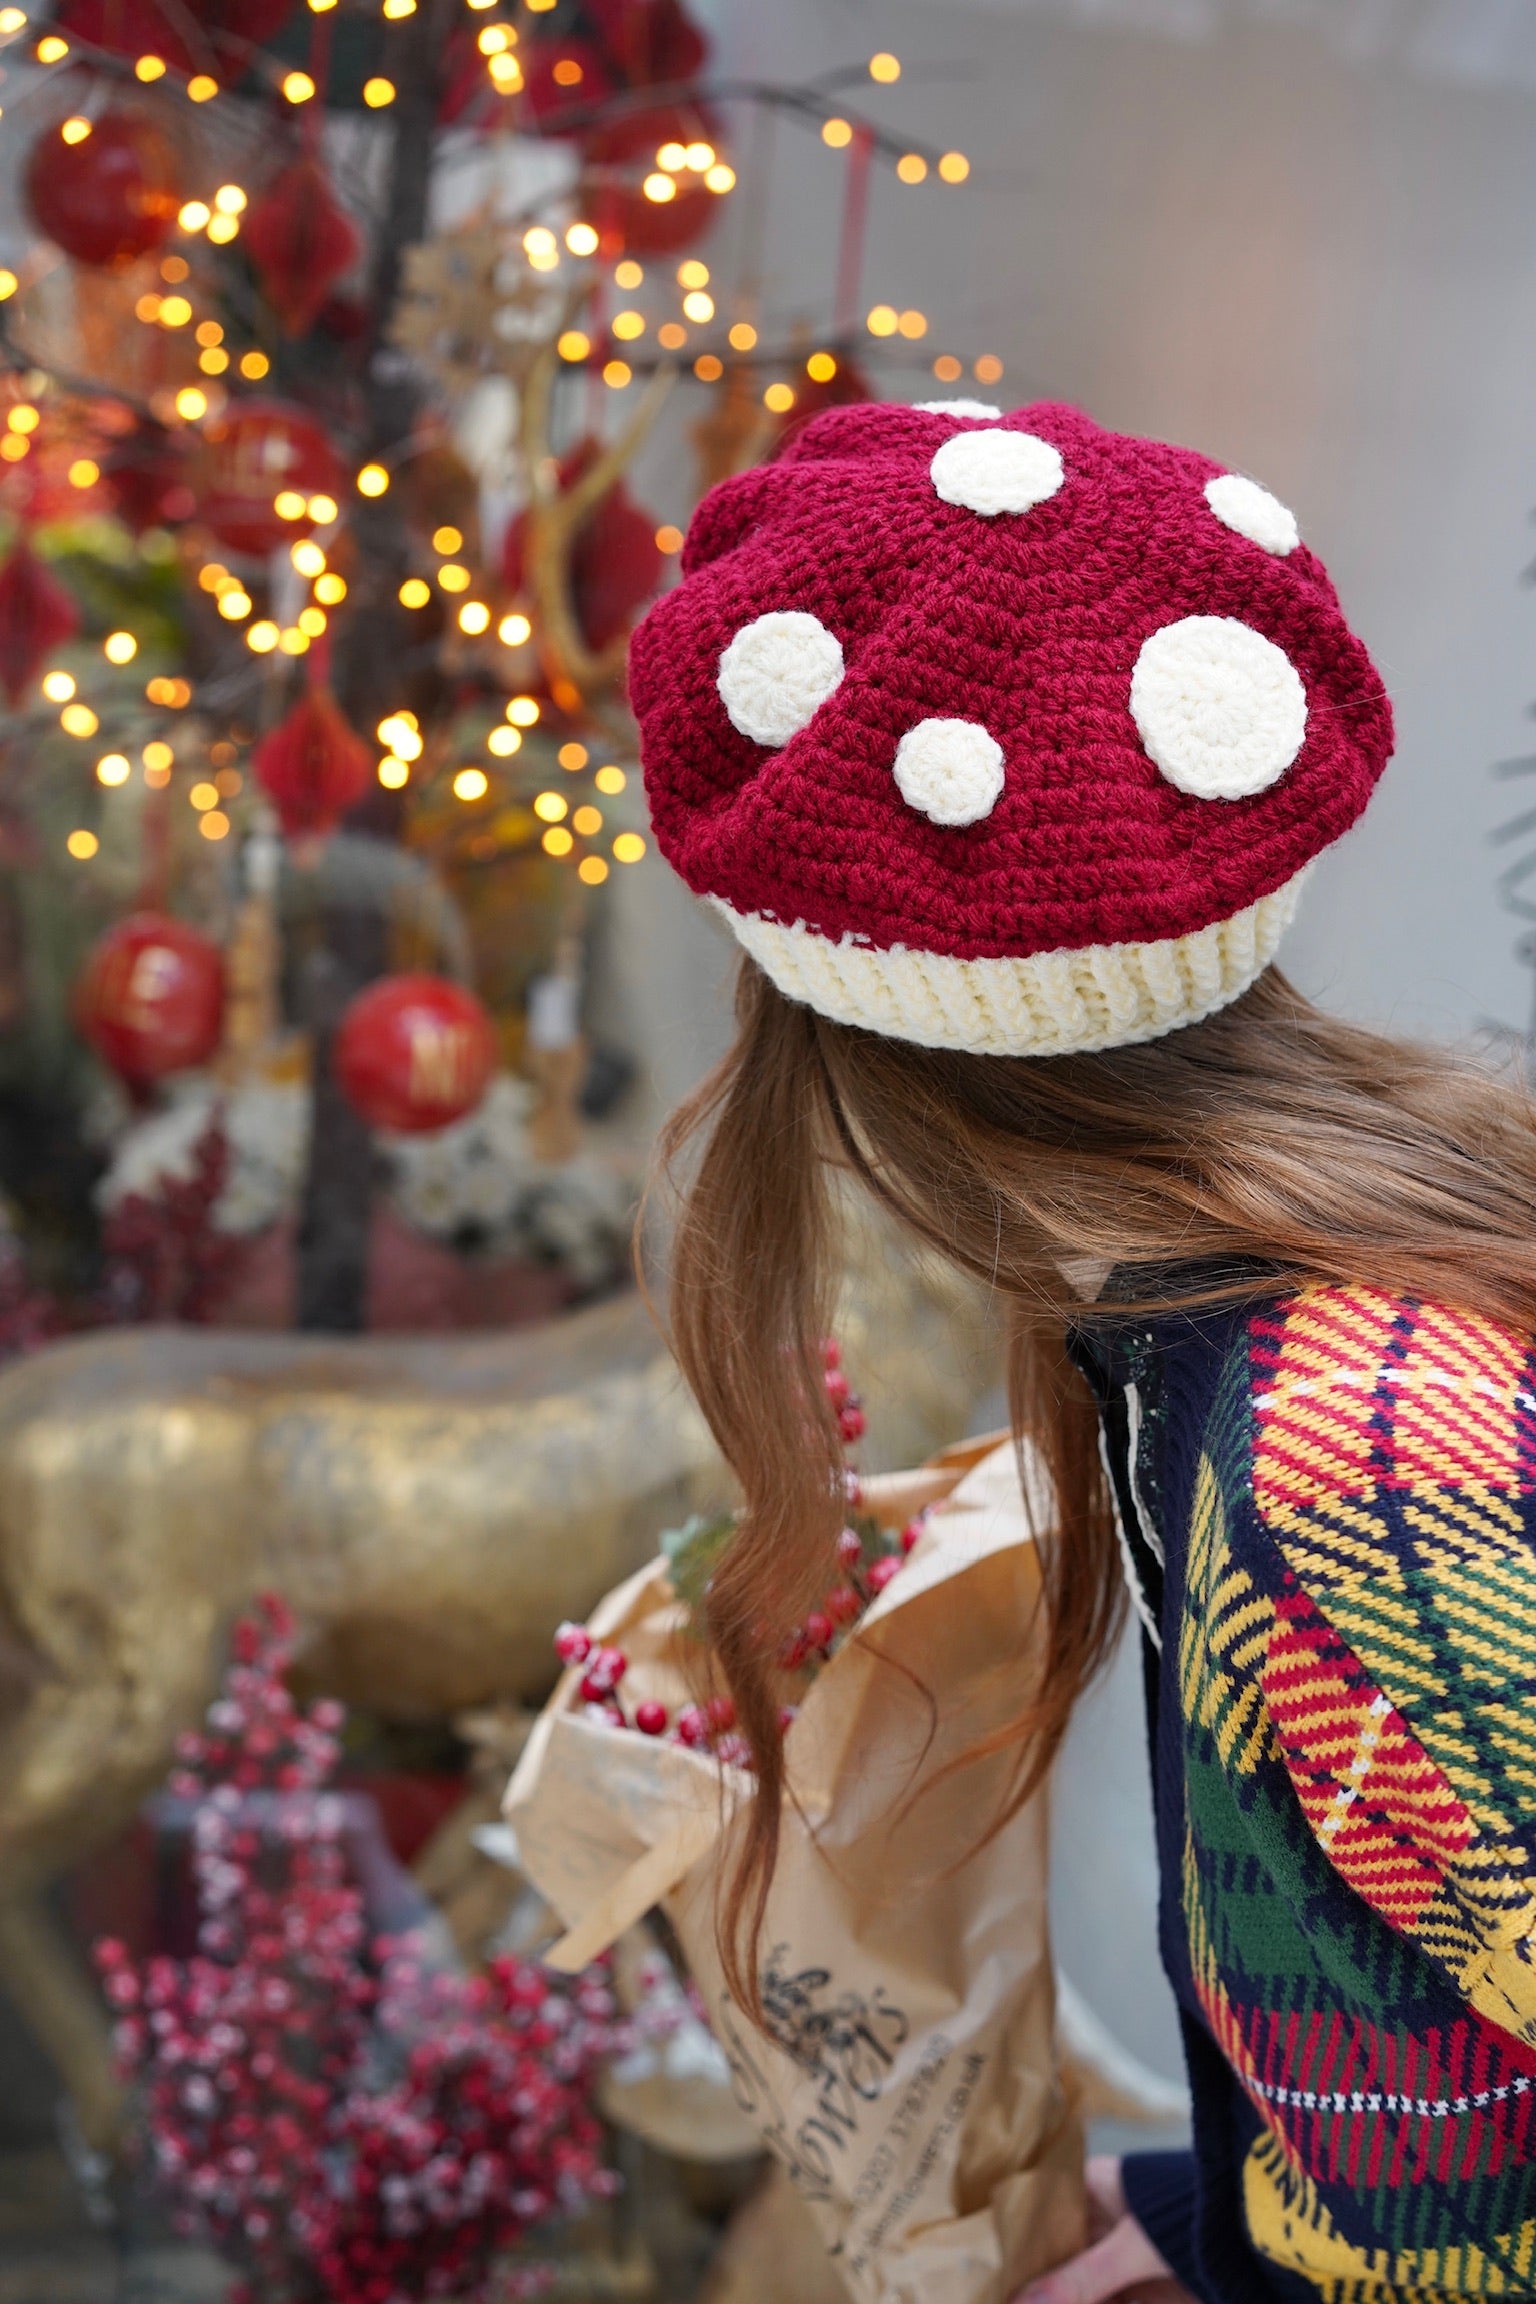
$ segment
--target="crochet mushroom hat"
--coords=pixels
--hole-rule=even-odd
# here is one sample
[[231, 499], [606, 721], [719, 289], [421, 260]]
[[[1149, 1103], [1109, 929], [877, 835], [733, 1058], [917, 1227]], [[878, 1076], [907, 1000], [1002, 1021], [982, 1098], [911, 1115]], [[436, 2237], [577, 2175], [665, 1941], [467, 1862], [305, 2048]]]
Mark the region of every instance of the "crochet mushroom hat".
[[684, 577], [635, 632], [629, 671], [657, 843], [690, 888], [714, 901], [744, 946], [786, 995], [839, 1020], [926, 1045], [1017, 1055], [1087, 1050], [1153, 1038], [1238, 996], [1271, 960], [1312, 861], [1359, 816], [1392, 749], [1392, 713], [1379, 677], [1289, 510], [1254, 482], [1188, 450], [1107, 432], [1072, 407], [1041, 402], [1013, 413], [957, 402], [839, 407], [811, 421], [780, 460], [720, 484], [701, 503], [685, 543]]

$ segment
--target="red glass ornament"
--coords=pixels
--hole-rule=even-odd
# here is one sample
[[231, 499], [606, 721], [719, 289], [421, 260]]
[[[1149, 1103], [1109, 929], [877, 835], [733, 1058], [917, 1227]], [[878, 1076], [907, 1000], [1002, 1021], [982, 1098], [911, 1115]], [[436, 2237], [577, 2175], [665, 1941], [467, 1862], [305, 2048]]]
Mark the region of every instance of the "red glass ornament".
[[[57, 27], [83, 44], [120, 56], [158, 55], [172, 70], [188, 74], [208, 69], [210, 61], [244, 71], [252, 50], [278, 31], [293, 12], [297, 0], [64, 0], [54, 11]], [[193, 25], [204, 34], [204, 40], [195, 44], [185, 36]]]
[[72, 596], [40, 561], [24, 536], [19, 538], [0, 572], [0, 682], [13, 709], [19, 705], [50, 654], [76, 633], [80, 617]]
[[357, 262], [363, 242], [356, 224], [338, 201], [325, 170], [306, 155], [282, 170], [247, 212], [241, 241], [257, 270], [263, 292], [288, 335], [306, 334], [326, 303], [334, 283]]
[[[583, 639], [590, 649], [599, 650], [627, 629], [657, 588], [663, 562], [652, 517], [633, 500], [622, 480], [596, 507], [574, 536], [569, 564], [571, 595]], [[526, 517], [520, 514], [509, 526], [504, 547], [504, 575], [514, 591], [523, 581]], [[589, 437], [578, 442], [559, 467], [562, 490], [575, 485], [599, 452], [599, 443]]]
[[96, 941], [74, 993], [77, 1028], [103, 1061], [132, 1087], [140, 1089], [167, 1075], [208, 1061], [219, 1044], [224, 1002], [224, 963], [219, 947], [204, 934], [167, 915], [140, 912], [120, 922]]
[[107, 450], [102, 458], [102, 474], [118, 517], [137, 535], [155, 526], [173, 526], [191, 519], [198, 506], [189, 478], [188, 453], [182, 439], [150, 420], [142, 420], [130, 434]]
[[588, 15], [596, 27], [602, 51], [613, 72], [628, 86], [675, 86], [696, 79], [709, 58], [709, 40], [678, 0], [587, 0]]
[[343, 1092], [370, 1125], [404, 1133], [422, 1133], [450, 1126], [477, 1107], [497, 1065], [496, 1035], [490, 1016], [475, 995], [445, 979], [423, 974], [386, 977], [363, 992], [348, 1006], [336, 1038], [333, 1062]]
[[217, 539], [232, 550], [262, 556], [284, 541], [310, 533], [316, 523], [307, 516], [285, 521], [273, 509], [278, 493], [291, 490], [307, 498], [320, 493], [340, 502], [346, 487], [346, 472], [324, 429], [302, 408], [275, 398], [253, 398], [233, 402], [225, 413], [205, 427], [191, 475], [202, 519]]
[[77, 143], [66, 143], [57, 125], [42, 132], [31, 146], [24, 175], [25, 201], [38, 228], [78, 263], [95, 266], [123, 265], [163, 245], [174, 227], [181, 199], [177, 155], [169, 139], [154, 121], [138, 113], [108, 110], [97, 117], [89, 134]]
[[256, 748], [253, 761], [256, 776], [277, 810], [285, 834], [325, 836], [369, 787], [374, 757], [327, 690], [318, 687], [306, 694]]

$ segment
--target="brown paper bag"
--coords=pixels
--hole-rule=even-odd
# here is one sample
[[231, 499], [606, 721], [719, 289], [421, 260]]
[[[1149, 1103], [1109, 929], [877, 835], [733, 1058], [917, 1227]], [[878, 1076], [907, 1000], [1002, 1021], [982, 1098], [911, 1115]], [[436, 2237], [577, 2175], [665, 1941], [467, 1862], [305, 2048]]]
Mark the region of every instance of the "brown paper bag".
[[[1011, 1444], [958, 1450], [920, 1474], [865, 1482], [863, 1504], [893, 1525], [938, 1496], [919, 1546], [814, 1680], [786, 1737], [791, 1788], [759, 1957], [767, 2036], [731, 2002], [715, 1947], [715, 1900], [750, 1781], [705, 1754], [585, 1717], [576, 1669], [564, 1675], [515, 1772], [505, 1805], [524, 1869], [567, 1924], [554, 1964], [580, 1968], [658, 1902], [673, 1924], [732, 2070], [737, 2100], [810, 2208], [849, 2291], [869, 2304], [996, 2304], [1084, 2242], [1081, 2134], [1058, 2069], [1047, 1923], [1045, 1801], [1037, 1798], [989, 1837], [1011, 1776], [1011, 1752], [943, 1773], [1019, 1710], [1030, 1672], [1030, 1625], [1040, 1577]], [[683, 1613], [659, 1561], [608, 1595], [588, 1627], [629, 1656], [624, 1695], [685, 1702]]]

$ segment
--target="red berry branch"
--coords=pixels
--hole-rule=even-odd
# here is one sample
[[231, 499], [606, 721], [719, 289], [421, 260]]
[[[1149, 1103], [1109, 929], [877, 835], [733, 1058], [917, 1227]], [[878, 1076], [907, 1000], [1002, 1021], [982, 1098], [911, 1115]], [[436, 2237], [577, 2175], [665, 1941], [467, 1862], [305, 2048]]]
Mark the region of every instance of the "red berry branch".
[[117, 1941], [96, 1947], [123, 2069], [143, 2100], [147, 2163], [182, 2232], [204, 2236], [243, 2272], [238, 2304], [390, 2304], [449, 2295], [460, 2304], [530, 2292], [541, 2274], [500, 2261], [531, 2227], [614, 2191], [590, 2097], [600, 2059], [633, 2043], [600, 1971], [569, 1981], [524, 1960], [497, 1957], [476, 1977], [433, 1968], [414, 1938], [370, 1936], [363, 1892], [347, 1859], [347, 1818], [356, 1803], [332, 1789], [344, 1713], [326, 1701], [301, 1711], [284, 1683], [295, 1627], [283, 1604], [270, 1598], [235, 1628], [231, 1666], [203, 1731], [184, 1737], [172, 1792], [191, 1804], [192, 1862], [201, 1923], [194, 1957], [135, 1962]]
[[[842, 1368], [840, 1346], [830, 1338], [822, 1345], [826, 1392], [836, 1412], [845, 1455], [845, 1486], [851, 1518], [836, 1541], [837, 1580], [781, 1645], [778, 1661], [785, 1673], [805, 1677], [824, 1663], [897, 1573], [921, 1536], [925, 1514], [905, 1525], [894, 1543], [873, 1518], [859, 1514], [860, 1483], [849, 1454], [866, 1429], [863, 1409]], [[584, 1625], [566, 1622], [555, 1633], [555, 1652], [563, 1666], [583, 1668], [579, 1691], [589, 1718], [712, 1753], [724, 1764], [752, 1768], [751, 1748], [737, 1729], [734, 1703], [724, 1694], [679, 1707], [673, 1715], [656, 1699], [641, 1700], [627, 1713], [620, 1693], [630, 1662], [622, 1648], [597, 1643]], [[708, 1564], [732, 1532], [732, 1521], [695, 1522], [664, 1542], [676, 1584], [685, 1591], [706, 1584]], [[781, 1731], [793, 1721], [797, 1707], [788, 1703], [780, 1710]]]

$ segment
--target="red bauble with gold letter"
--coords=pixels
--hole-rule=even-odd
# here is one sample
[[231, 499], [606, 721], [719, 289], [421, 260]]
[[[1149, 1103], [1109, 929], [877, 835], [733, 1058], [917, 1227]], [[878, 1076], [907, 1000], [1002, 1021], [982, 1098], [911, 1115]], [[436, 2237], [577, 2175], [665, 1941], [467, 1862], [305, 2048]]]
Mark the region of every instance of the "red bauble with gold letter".
[[106, 932], [93, 947], [76, 986], [74, 1005], [77, 1028], [100, 1057], [131, 1089], [142, 1090], [164, 1076], [206, 1063], [219, 1046], [224, 1006], [224, 971], [221, 950], [209, 937], [171, 916], [148, 912], [131, 915]]
[[493, 1022], [481, 1002], [469, 991], [446, 979], [423, 973], [385, 977], [357, 996], [345, 1012], [335, 1042], [333, 1059], [338, 1082], [355, 1109], [373, 1126], [401, 1133], [423, 1133], [447, 1127], [476, 1109], [496, 1069], [497, 1045]]
[[67, 142], [59, 125], [44, 130], [31, 145], [23, 180], [27, 205], [39, 229], [77, 262], [97, 267], [123, 265], [162, 246], [174, 228], [180, 204], [180, 173], [175, 148], [158, 124], [140, 113], [109, 109], [100, 114], [80, 141]]
[[304, 408], [269, 396], [233, 401], [225, 412], [205, 427], [192, 481], [202, 521], [219, 541], [234, 551], [262, 557], [284, 541], [309, 534], [320, 522], [307, 511], [289, 520], [276, 510], [277, 497], [290, 494], [309, 500], [318, 495], [339, 503], [346, 487], [346, 471], [326, 432]]

